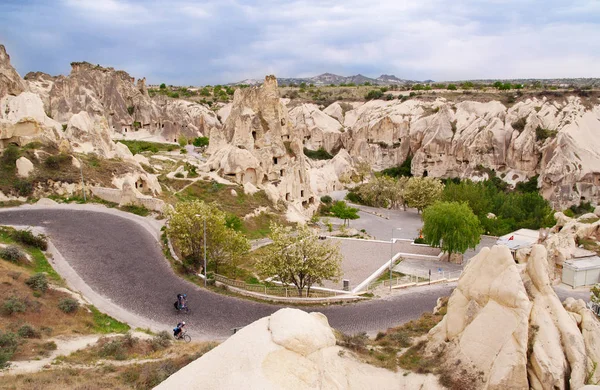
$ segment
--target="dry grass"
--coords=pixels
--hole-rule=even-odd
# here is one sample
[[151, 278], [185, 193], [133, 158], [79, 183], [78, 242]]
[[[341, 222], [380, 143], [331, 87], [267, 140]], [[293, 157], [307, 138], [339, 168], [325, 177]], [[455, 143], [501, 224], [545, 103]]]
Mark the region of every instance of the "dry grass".
[[203, 343], [186, 345], [184, 349], [179, 349], [179, 356], [155, 362], [119, 366], [108, 364], [101, 365], [90, 368], [60, 368], [27, 375], [21, 375], [3, 376], [0, 385], [0, 389], [49, 390], [78, 389], [94, 390], [99, 389], [151, 389], [169, 377], [169, 376], [214, 348], [214, 344]]
[[[53, 348], [48, 342], [49, 338], [61, 335], [104, 333], [128, 330], [128, 326], [117, 321], [99, 312], [94, 307], [84, 308], [80, 307], [77, 311], [68, 314], [59, 309], [58, 305], [62, 298], [71, 298], [69, 294], [50, 288], [43, 294], [33, 290], [25, 284], [26, 279], [37, 272], [46, 272], [51, 282], [56, 284], [62, 281], [50, 266], [43, 255], [38, 249], [19, 247], [33, 258], [33, 262], [22, 261], [16, 264], [0, 259], [0, 329], [17, 334], [24, 325], [29, 325], [33, 329], [35, 336], [31, 338], [19, 337], [19, 345], [11, 360], [27, 360], [47, 355]], [[0, 242], [15, 244], [5, 235], [0, 233]], [[10, 307], [18, 309], [12, 311]]]

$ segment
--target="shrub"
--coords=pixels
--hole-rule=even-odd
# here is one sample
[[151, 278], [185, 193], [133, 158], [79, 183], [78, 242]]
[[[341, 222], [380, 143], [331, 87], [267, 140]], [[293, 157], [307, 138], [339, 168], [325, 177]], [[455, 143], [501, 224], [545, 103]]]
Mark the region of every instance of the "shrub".
[[8, 261], [14, 262], [18, 262], [24, 258], [25, 258], [25, 255], [17, 246], [11, 245], [10, 246], [3, 248], [0, 249], [0, 258], [2, 258]]
[[14, 169], [16, 161], [20, 156], [20, 150], [17, 146], [13, 144], [10, 144], [4, 149], [1, 160], [2, 164], [3, 165], [9, 168]]
[[164, 349], [170, 346], [171, 342], [171, 338], [170, 334], [166, 331], [160, 331], [155, 337], [154, 336], [150, 342], [151, 348], [155, 351], [163, 350]]
[[372, 90], [368, 92], [365, 96], [365, 99], [368, 100], [379, 99], [383, 96], [383, 92], [379, 89], [375, 89], [377, 90]]
[[426, 244], [425, 240], [423, 239], [425, 238], [419, 237], [413, 240], [415, 241], [412, 241], [416, 244]]
[[77, 311], [79, 307], [79, 302], [76, 300], [72, 298], [65, 298], [60, 300], [58, 304], [58, 308], [65, 313], [72, 313]]
[[15, 230], [11, 235], [14, 240], [22, 244], [33, 247], [43, 250], [47, 250], [48, 245], [46, 236], [41, 234], [37, 235], [33, 234], [30, 230]]
[[322, 203], [328, 204], [332, 203], [332, 200], [331, 196], [327, 195], [323, 196], [320, 199]]
[[179, 178], [183, 178], [184, 176], [182, 172], [178, 172], [176, 173], [175, 173], [174, 177]]
[[10, 315], [14, 313], [25, 312], [26, 308], [26, 304], [23, 300], [16, 296], [12, 296], [5, 299], [2, 306], [2, 312], [6, 315]]
[[368, 337], [365, 332], [364, 332], [353, 335], [342, 334], [340, 338], [337, 343], [339, 345], [354, 351], [359, 352], [365, 349], [368, 339]]
[[448, 90], [457, 90], [457, 86], [454, 84], [448, 84], [447, 89]]
[[25, 282], [29, 287], [35, 291], [39, 291], [40, 293], [44, 293], [48, 288], [48, 280], [45, 274], [43, 273], [36, 273], [26, 280]]
[[309, 158], [315, 160], [322, 160], [331, 159], [334, 157], [324, 149], [320, 148], [316, 151], [305, 148], [304, 149], [304, 154]]
[[70, 156], [66, 154], [58, 154], [60, 155], [48, 156], [44, 162], [45, 166], [49, 169], [55, 170], [60, 169], [61, 166], [67, 163], [71, 163], [71, 156]]
[[25, 338], [39, 338], [41, 337], [41, 333], [31, 325], [26, 323], [27, 324], [24, 324], [19, 328], [17, 332], [20, 337]]
[[197, 147], [204, 147], [209, 145], [209, 138], [207, 137], [196, 137], [193, 142], [193, 145]]
[[26, 180], [16, 180], [13, 185], [19, 196], [28, 196], [32, 194], [33, 192], [33, 184], [30, 182]]
[[552, 138], [556, 136], [557, 132], [556, 130], [551, 130], [542, 128], [538, 125], [536, 129], [536, 141], [544, 141], [548, 138]]
[[115, 339], [107, 342], [103, 344], [99, 351], [99, 356], [104, 357], [111, 357], [117, 360], [126, 360], [126, 349], [124, 343], [121, 339]]
[[516, 131], [522, 132], [524, 129], [527, 123], [527, 118], [525, 117], [523, 117], [514, 122], [512, 124], [513, 129], [518, 130]]
[[18, 338], [14, 333], [8, 332], [3, 333], [0, 329], [0, 368], [4, 368], [8, 366], [7, 364], [12, 357], [16, 350], [18, 346]]
[[179, 144], [182, 148], [186, 146], [188, 143], [187, 137], [186, 137], [182, 135], [182, 136], [179, 137], [178, 142]]

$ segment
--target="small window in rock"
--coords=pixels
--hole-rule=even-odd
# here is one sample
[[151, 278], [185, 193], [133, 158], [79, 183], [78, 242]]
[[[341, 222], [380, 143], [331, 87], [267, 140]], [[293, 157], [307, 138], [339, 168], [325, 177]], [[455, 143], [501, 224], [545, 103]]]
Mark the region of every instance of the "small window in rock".
[[177, 139], [174, 139], [174, 142], [177, 142]]
[[252, 131], [252, 136], [254, 140], [255, 142], [257, 138], [257, 136], [256, 131]]
[[164, 128], [164, 124], [162, 124], [162, 128]]
[[303, 197], [304, 197], [304, 190], [301, 190], [300, 192], [300, 196]]
[[426, 169], [423, 173], [423, 177], [427, 177], [428, 175], [428, 173]]
[[137, 188], [138, 188], [138, 184], [136, 181], [135, 186]]
[[284, 174], [284, 170], [282, 170], [284, 169], [280, 170], [280, 176], [283, 176]]
[[281, 125], [284, 126], [285, 124], [285, 120], [283, 117], [281, 120]]
[[277, 164], [278, 162], [278, 158], [277, 157], [273, 157], [273, 164]]
[[286, 193], [286, 201], [290, 201], [290, 193]]

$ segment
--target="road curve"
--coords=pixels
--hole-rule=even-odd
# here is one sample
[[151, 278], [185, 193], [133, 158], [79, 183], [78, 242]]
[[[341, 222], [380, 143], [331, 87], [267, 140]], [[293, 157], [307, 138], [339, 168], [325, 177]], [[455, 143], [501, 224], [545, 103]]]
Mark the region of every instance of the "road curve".
[[[192, 330], [206, 337], [221, 338], [229, 336], [233, 327], [244, 326], [285, 306], [257, 302], [218, 294], [198, 287], [177, 276], [164, 258], [159, 244], [153, 235], [138, 223], [118, 215], [89, 210], [18, 208], [0, 210], [0, 225], [26, 225], [43, 227], [58, 250], [84, 282], [96, 292], [122, 308], [166, 327], [172, 327], [181, 317], [175, 313], [172, 305], [178, 292], [186, 291], [192, 312], [186, 319]], [[352, 304], [311, 307], [303, 310], [322, 312], [327, 316], [332, 326], [344, 332], [352, 333], [364, 331], [370, 333], [406, 322], [433, 308], [439, 296], [451, 294], [452, 286], [436, 286], [436, 288], [422, 289], [387, 298]]]
[[[283, 307], [219, 294], [203, 289], [177, 276], [163, 256], [160, 246], [156, 239], [144, 226], [132, 219], [131, 215], [113, 210], [105, 212], [82, 209], [22, 207], [0, 210], [0, 225], [26, 225], [43, 227], [58, 250], [78, 275], [92, 290], [123, 309], [171, 329], [182, 317], [174, 312], [173, 303], [178, 292], [187, 292], [192, 313], [185, 317], [190, 331], [205, 338], [225, 338], [231, 334], [231, 328], [244, 326]], [[442, 285], [409, 290], [386, 298], [351, 304], [302, 308], [308, 311], [319, 311], [326, 315], [333, 327], [347, 333], [366, 332], [371, 334], [405, 322], [418, 317], [424, 312], [432, 310], [438, 297], [450, 294], [454, 286]]]

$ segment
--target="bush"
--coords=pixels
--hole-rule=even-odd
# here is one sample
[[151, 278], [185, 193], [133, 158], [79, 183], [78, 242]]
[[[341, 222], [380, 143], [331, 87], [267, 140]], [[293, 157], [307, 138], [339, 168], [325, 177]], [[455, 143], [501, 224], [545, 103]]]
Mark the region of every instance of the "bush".
[[14, 240], [22, 244], [40, 249], [45, 251], [48, 247], [47, 239], [45, 235], [39, 234], [41, 235], [35, 235], [29, 230], [15, 230], [11, 235]]
[[184, 174], [182, 172], [178, 172], [176, 173], [175, 173], [174, 177], [179, 178], [184, 178]]
[[16, 180], [13, 185], [14, 188], [17, 192], [19, 196], [28, 196], [32, 194], [33, 192], [33, 184], [30, 182], [26, 180]]
[[544, 141], [548, 138], [552, 138], [556, 136], [557, 135], [557, 131], [555, 130], [551, 130], [542, 128], [538, 125], [536, 129], [536, 141]]
[[16, 350], [18, 346], [18, 339], [16, 334], [9, 332], [3, 332], [0, 329], [0, 368], [4, 368], [8, 366], [7, 364], [12, 357]]
[[154, 336], [150, 342], [150, 344], [153, 350], [156, 351], [162, 350], [170, 346], [171, 342], [171, 338], [170, 334], [166, 331], [160, 331], [155, 337]]
[[79, 302], [76, 300], [72, 298], [65, 298], [60, 300], [58, 304], [58, 308], [65, 313], [72, 313], [77, 311], [79, 307]]
[[99, 351], [99, 356], [104, 357], [114, 358], [116, 360], [126, 360], [126, 349], [124, 343], [121, 339], [115, 339], [107, 342], [103, 344]]
[[17, 332], [20, 337], [25, 338], [39, 338], [41, 337], [41, 333], [31, 325], [29, 324], [23, 324], [18, 330]]
[[457, 90], [457, 86], [454, 84], [448, 84], [447, 89], [448, 90]]
[[20, 150], [17, 146], [13, 144], [9, 144], [4, 150], [1, 160], [2, 164], [6, 167], [10, 169], [15, 169], [16, 160], [20, 157]]
[[383, 96], [383, 92], [379, 89], [375, 89], [377, 90], [372, 90], [368, 92], [365, 96], [365, 99], [368, 100], [379, 99]]
[[321, 202], [326, 204], [330, 204], [332, 203], [332, 199], [331, 196], [327, 195], [320, 197]]
[[43, 273], [36, 273], [26, 280], [25, 282], [29, 287], [35, 291], [40, 291], [38, 292], [44, 293], [48, 288], [48, 280], [45, 274]]
[[416, 244], [426, 244], [425, 239], [421, 237], [418, 237], [413, 240], [413, 242]]
[[331, 159], [334, 157], [324, 149], [320, 148], [316, 151], [305, 148], [304, 149], [304, 154], [309, 158], [315, 160], [324, 160]]
[[11, 245], [0, 249], [0, 258], [16, 263], [25, 258], [25, 254], [17, 247], [13, 245]]
[[182, 136], [179, 137], [178, 142], [179, 144], [182, 148], [186, 146], [188, 143], [187, 137], [186, 137], [182, 135]]
[[14, 313], [25, 312], [26, 308], [26, 304], [23, 300], [16, 296], [12, 296], [5, 299], [2, 306], [2, 313], [6, 315], [10, 315]]
[[66, 154], [58, 154], [60, 155], [48, 156], [44, 162], [44, 165], [49, 169], [55, 170], [60, 169], [62, 165], [66, 164], [71, 162], [71, 156], [70, 156]]
[[193, 142], [193, 145], [197, 147], [204, 147], [209, 145], [209, 138], [207, 137], [196, 137]]
[[356, 204], [362, 204], [363, 202], [363, 201], [359, 194], [355, 192], [351, 191], [349, 191], [346, 196], [345, 198], [350, 202]]
[[522, 132], [524, 129], [527, 123], [527, 118], [525, 117], [523, 117], [514, 122], [512, 124], [513, 129], [518, 130], [516, 131]]

